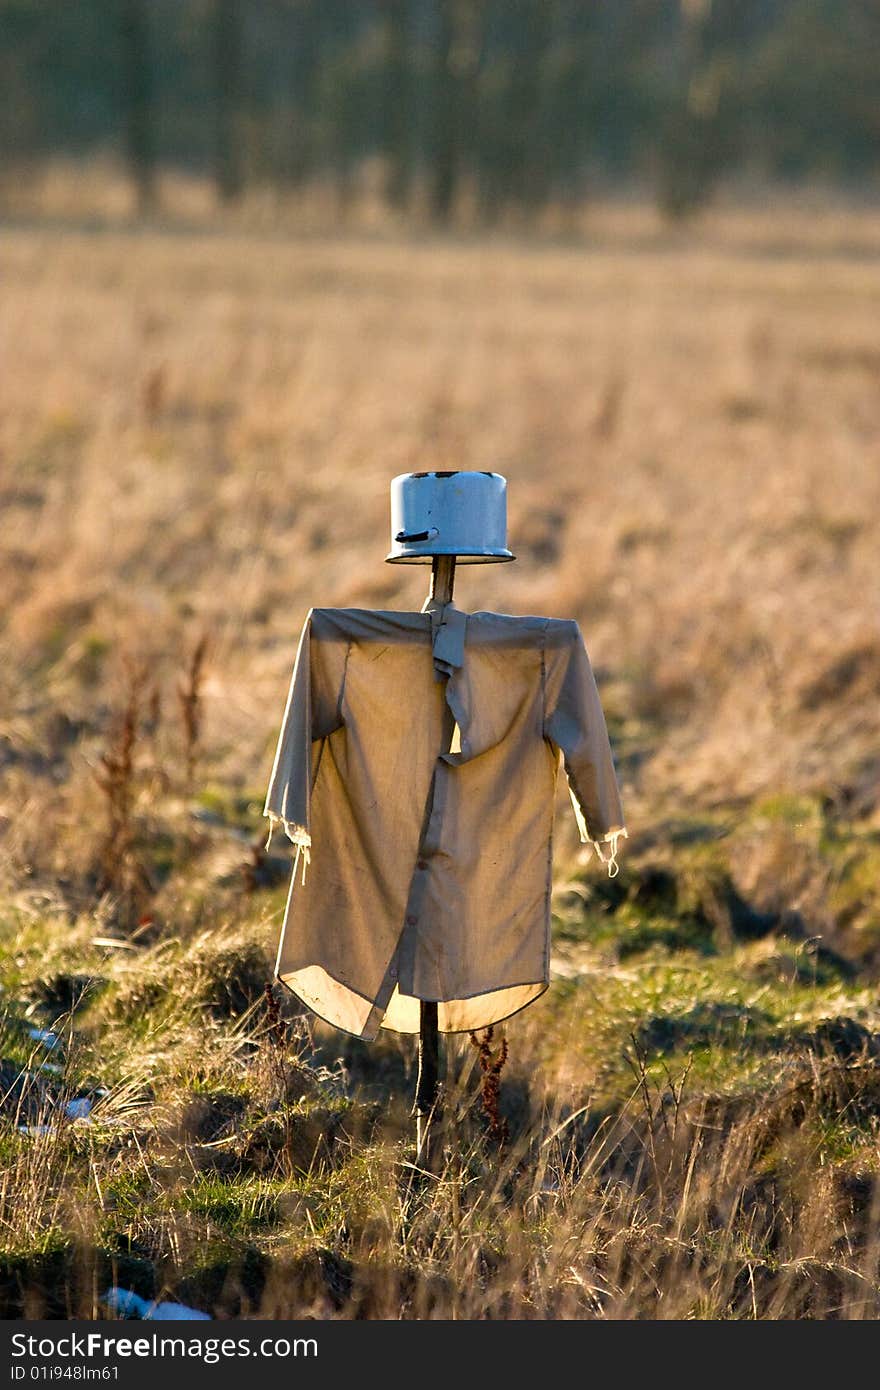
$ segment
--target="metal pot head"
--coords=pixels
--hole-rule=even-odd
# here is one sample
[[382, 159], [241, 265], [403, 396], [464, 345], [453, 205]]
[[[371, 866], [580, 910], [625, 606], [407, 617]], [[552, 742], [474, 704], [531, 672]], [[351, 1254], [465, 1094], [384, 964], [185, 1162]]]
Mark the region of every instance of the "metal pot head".
[[389, 563], [429, 563], [435, 556], [452, 555], [461, 563], [487, 563], [509, 561], [516, 558], [507, 547], [506, 479], [498, 473], [469, 471], [402, 473], [391, 482], [391, 527], [392, 547], [386, 558]]

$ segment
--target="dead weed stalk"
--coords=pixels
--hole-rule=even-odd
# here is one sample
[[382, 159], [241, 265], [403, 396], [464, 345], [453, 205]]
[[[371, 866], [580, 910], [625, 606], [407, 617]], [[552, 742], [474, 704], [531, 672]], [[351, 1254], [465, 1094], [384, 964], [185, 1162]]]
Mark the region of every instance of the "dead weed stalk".
[[489, 1134], [501, 1144], [505, 1143], [508, 1137], [509, 1129], [507, 1120], [501, 1116], [499, 1109], [501, 1073], [508, 1059], [508, 1045], [506, 1037], [502, 1037], [499, 1047], [494, 1053], [491, 1045], [494, 1037], [494, 1026], [489, 1025], [481, 1040], [475, 1031], [470, 1033], [470, 1041], [477, 1050], [481, 1074], [481, 1099], [482, 1109], [487, 1121]]
[[95, 776], [98, 786], [104, 797], [106, 829], [98, 850], [97, 891], [99, 895], [110, 892], [121, 894], [133, 907], [153, 890], [149, 875], [137, 852], [134, 816], [137, 786], [136, 759], [141, 711], [148, 682], [148, 673], [145, 663], [125, 658], [125, 693], [122, 709], [111, 730], [107, 746], [101, 754]]
[[178, 680], [177, 695], [183, 730], [186, 785], [187, 792], [191, 792], [194, 784], [196, 768], [201, 751], [201, 740], [203, 716], [203, 688], [205, 661], [208, 649], [208, 636], [204, 633], [195, 645], [184, 672]]

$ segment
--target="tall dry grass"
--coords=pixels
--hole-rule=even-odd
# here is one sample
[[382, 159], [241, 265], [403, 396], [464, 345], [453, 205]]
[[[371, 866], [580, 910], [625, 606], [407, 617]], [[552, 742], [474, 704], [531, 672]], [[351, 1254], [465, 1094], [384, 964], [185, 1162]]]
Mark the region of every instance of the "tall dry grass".
[[877, 397], [876, 262], [810, 246], [808, 222], [788, 254], [728, 251], [721, 240], [621, 251], [608, 244], [565, 250], [509, 245], [307, 241], [157, 234], [4, 233], [6, 367], [3, 376], [5, 722], [14, 747], [37, 741], [27, 697], [39, 671], [40, 718], [59, 710], [73, 724], [94, 712], [97, 683], [123, 645], [157, 662], [204, 624], [219, 640], [206, 700], [206, 736], [232, 751], [227, 767], [238, 777], [259, 782], [279, 693], [302, 614], [310, 603], [420, 603], [424, 576], [383, 567], [389, 476], [415, 466], [495, 467], [508, 474], [516, 567], [461, 572], [461, 603], [580, 617], [614, 713], [668, 724], [633, 790], [637, 796], [752, 794], [764, 785], [806, 784], [847, 765], [877, 735], [870, 704], [860, 697], [876, 678]]
[[[582, 243], [287, 236], [248, 228], [18, 226], [1, 231], [3, 371], [0, 375], [0, 584], [0, 878], [5, 1006], [0, 1288], [7, 1310], [92, 1315], [104, 1276], [199, 1300], [219, 1313], [404, 1316], [877, 1316], [876, 978], [880, 947], [878, 538], [880, 487], [880, 267], [873, 214], [720, 213], [673, 235], [638, 209], [596, 209]], [[480, 1058], [468, 1042], [451, 1050], [449, 1147], [442, 1175], [418, 1181], [410, 1164], [411, 1046], [389, 1040], [370, 1052], [298, 1019], [283, 1043], [263, 1001], [290, 864], [262, 850], [260, 808], [298, 630], [309, 605], [421, 606], [425, 574], [384, 565], [391, 476], [433, 467], [498, 469], [509, 478], [513, 566], [460, 570], [460, 605], [578, 617], [596, 668], [620, 767], [630, 830], [626, 872], [613, 890], [576, 862], [573, 830], [561, 804], [553, 990], [505, 1030], [510, 1060], [481, 1076], [500, 1091], [494, 1134], [479, 1110]], [[60, 1091], [44, 1094], [50, 1134], [20, 1134], [15, 1078], [33, 1070], [23, 1026], [71, 1023], [64, 1085], [109, 1088], [91, 1124], [56, 1125]], [[67, 997], [79, 975], [91, 982], [82, 1003]]]

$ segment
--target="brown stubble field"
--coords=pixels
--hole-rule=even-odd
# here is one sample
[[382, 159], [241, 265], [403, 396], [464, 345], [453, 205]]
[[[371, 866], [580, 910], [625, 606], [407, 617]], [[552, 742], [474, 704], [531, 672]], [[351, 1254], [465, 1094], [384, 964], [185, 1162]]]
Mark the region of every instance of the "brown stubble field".
[[[241, 230], [14, 228], [0, 233], [2, 365], [0, 376], [0, 881], [5, 1003], [0, 1287], [8, 1310], [91, 1311], [93, 1267], [151, 1293], [172, 1289], [220, 1311], [492, 1316], [877, 1316], [875, 1055], [880, 1034], [874, 987], [880, 955], [880, 565], [880, 222], [790, 213], [777, 220], [716, 216], [687, 231], [652, 230], [636, 212], [604, 218], [585, 242], [280, 235]], [[390, 1038], [370, 1052], [290, 1014], [283, 1045], [261, 1002], [283, 904], [285, 864], [263, 854], [260, 809], [299, 628], [309, 605], [421, 606], [424, 571], [386, 565], [389, 479], [398, 472], [433, 468], [494, 469], [508, 476], [513, 565], [459, 570], [460, 605], [578, 618], [596, 669], [619, 764], [631, 836], [614, 893], [577, 857], [571, 818], [560, 800], [556, 982], [550, 994], [506, 1028], [511, 1054], [501, 1084], [512, 1135], [502, 1147], [480, 1116], [468, 1041], [451, 1049], [462, 1119], [445, 1180], [385, 1210], [388, 1175], [406, 1174], [411, 1048]], [[47, 1136], [19, 1132], [37, 1068], [25, 1021], [65, 1030], [65, 1086], [107, 1085], [93, 1124], [51, 1125]], [[73, 1000], [67, 980], [95, 981]]]

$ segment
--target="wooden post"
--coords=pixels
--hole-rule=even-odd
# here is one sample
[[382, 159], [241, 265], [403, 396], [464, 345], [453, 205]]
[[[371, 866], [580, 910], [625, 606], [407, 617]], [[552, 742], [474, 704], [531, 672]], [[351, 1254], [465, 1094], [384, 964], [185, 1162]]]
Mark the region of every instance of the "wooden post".
[[[442, 1156], [439, 1094], [440, 1046], [438, 1023], [438, 1004], [434, 1001], [421, 1001], [418, 1053], [418, 1075], [415, 1107], [417, 1123], [417, 1148], [416, 1163], [434, 1174], [439, 1171]], [[455, 556], [436, 556], [432, 562], [430, 597], [442, 603], [451, 602], [453, 592], [456, 560]], [[448, 741], [451, 731], [444, 726], [444, 742]]]
[[456, 563], [456, 557], [452, 554], [433, 557], [430, 594], [431, 598], [443, 603], [451, 602], [453, 593]]

